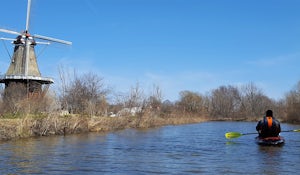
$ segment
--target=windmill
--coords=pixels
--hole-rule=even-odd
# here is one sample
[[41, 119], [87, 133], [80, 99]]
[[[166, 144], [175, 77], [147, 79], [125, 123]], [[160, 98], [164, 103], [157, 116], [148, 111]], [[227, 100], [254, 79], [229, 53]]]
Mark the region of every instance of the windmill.
[[[54, 42], [69, 45], [73, 44], [71, 42], [53, 38], [40, 35], [31, 35], [29, 32], [30, 10], [31, 8], [31, 0], [28, 0], [27, 9], [27, 14], [25, 31], [19, 32], [14, 31], [0, 28], [0, 32], [9, 33], [7, 34], [17, 35], [16, 39], [6, 38], [0, 38], [2, 40], [11, 40], [14, 45], [14, 50], [10, 65], [5, 75], [0, 77], [0, 83], [5, 83], [5, 92], [11, 86], [16, 85], [14, 84], [23, 85], [27, 90], [27, 94], [29, 93], [33, 94], [36, 93], [40, 93], [42, 89], [42, 85], [48, 85], [48, 86], [54, 82], [52, 78], [42, 77], [38, 67], [36, 56], [34, 48], [37, 44], [50, 44], [50, 42]], [[39, 42], [35, 39], [42, 40], [44, 41]]]

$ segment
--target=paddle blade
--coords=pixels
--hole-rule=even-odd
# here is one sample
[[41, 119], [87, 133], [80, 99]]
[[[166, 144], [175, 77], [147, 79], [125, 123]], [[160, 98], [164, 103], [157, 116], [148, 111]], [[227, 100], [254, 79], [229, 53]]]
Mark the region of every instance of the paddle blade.
[[243, 135], [242, 133], [236, 132], [227, 132], [225, 135], [226, 138], [229, 139], [237, 138]]
[[295, 130], [291, 130], [281, 131], [282, 132], [300, 132], [300, 129], [293, 129]]

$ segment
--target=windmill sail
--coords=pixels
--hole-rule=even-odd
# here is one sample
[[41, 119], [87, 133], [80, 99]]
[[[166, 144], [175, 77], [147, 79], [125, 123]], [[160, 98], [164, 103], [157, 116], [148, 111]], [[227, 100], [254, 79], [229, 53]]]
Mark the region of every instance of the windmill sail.
[[[28, 0], [27, 9], [26, 23], [25, 32], [21, 33], [15, 31], [4, 29], [0, 29], [0, 32], [11, 34], [18, 36], [13, 41], [14, 46], [15, 44], [13, 56], [9, 67], [5, 75], [0, 78], [0, 83], [5, 83], [5, 88], [7, 88], [12, 84], [23, 84], [24, 86], [29, 88], [29, 92], [36, 92], [40, 91], [43, 84], [50, 84], [54, 82], [53, 79], [41, 76], [40, 70], [39, 70], [35, 53], [35, 48], [36, 44], [41, 43], [49, 44], [49, 42], [54, 42], [71, 45], [71, 42], [44, 36], [40, 35], [30, 35], [29, 30], [30, 14], [31, 4], [31, 0]], [[39, 39], [49, 41], [48, 43], [42, 42], [36, 42], [35, 39]], [[0, 38], [4, 40], [8, 40], [8, 38]]]

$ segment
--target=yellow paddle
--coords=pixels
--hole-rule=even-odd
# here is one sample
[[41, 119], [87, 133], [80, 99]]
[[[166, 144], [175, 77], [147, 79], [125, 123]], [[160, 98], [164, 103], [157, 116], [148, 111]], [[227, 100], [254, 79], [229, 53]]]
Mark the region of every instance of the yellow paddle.
[[[237, 138], [241, 136], [246, 135], [259, 134], [257, 133], [246, 133], [232, 132], [228, 132], [224, 134], [226, 135], [224, 136], [228, 139], [230, 139]], [[280, 131], [283, 132], [300, 132], [300, 129], [296, 129], [294, 130]]]

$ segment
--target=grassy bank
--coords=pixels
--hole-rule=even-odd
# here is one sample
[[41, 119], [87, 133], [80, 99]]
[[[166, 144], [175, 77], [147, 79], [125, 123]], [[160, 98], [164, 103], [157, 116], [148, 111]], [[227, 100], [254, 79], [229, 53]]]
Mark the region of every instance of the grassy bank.
[[45, 116], [26, 116], [15, 118], [4, 118], [0, 119], [0, 140], [7, 140], [39, 136], [61, 135], [81, 133], [88, 132], [106, 132], [125, 129], [128, 128], [150, 128], [162, 126], [167, 125], [175, 125], [192, 123], [196, 123], [205, 121], [205, 119], [200, 117], [191, 116], [185, 117], [179, 116], [181, 117], [168, 117], [166, 118], [150, 116], [134, 117], [113, 117], [115, 118], [107, 117], [88, 117], [73, 115], [64, 116], [54, 115], [49, 115]]

